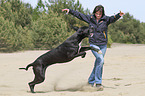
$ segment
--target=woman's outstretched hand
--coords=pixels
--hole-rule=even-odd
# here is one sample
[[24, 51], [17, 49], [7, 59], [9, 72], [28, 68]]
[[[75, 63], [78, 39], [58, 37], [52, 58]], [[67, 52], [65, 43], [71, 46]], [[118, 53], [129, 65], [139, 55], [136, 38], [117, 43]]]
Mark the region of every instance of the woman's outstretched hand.
[[125, 12], [124, 14], [121, 10], [119, 15], [121, 16], [125, 15]]
[[69, 13], [69, 9], [62, 9], [62, 13], [63, 11], [67, 11], [66, 12], [67, 15]]

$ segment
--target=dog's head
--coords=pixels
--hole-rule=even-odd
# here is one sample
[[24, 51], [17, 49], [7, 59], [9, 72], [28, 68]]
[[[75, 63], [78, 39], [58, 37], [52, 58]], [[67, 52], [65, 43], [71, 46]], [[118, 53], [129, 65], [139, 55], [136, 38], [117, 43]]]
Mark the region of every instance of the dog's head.
[[87, 37], [92, 37], [93, 36], [94, 28], [95, 27], [90, 27], [85, 26], [81, 27], [80, 28], [78, 27], [73, 27], [73, 29], [77, 31], [78, 35], [84, 38]]

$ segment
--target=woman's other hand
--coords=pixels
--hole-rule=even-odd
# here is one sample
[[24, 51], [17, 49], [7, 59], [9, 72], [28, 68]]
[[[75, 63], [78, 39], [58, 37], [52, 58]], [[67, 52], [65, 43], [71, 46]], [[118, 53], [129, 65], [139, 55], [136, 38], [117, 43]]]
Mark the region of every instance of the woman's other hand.
[[62, 13], [63, 11], [67, 11], [66, 12], [67, 15], [69, 13], [69, 9], [62, 9]]
[[121, 10], [119, 15], [121, 16], [125, 15], [125, 12], [124, 14]]

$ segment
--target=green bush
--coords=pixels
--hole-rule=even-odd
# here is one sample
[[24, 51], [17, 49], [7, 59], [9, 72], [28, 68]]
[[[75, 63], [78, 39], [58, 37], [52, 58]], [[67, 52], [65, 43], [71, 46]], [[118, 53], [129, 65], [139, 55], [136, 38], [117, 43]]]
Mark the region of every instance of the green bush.
[[13, 22], [8, 22], [10, 21], [6, 20], [2, 17], [0, 17], [0, 51], [3, 52], [11, 52], [20, 50], [25, 49], [31, 48], [33, 46], [31, 42], [30, 44], [31, 40], [30, 37], [31, 39], [31, 37], [29, 33], [30, 32], [25, 30], [20, 26], [19, 26], [16, 28]]
[[57, 13], [52, 13], [54, 12], [50, 11], [49, 14], [43, 13], [41, 17], [36, 21], [33, 24], [32, 31], [33, 29], [34, 34], [35, 34], [33, 38], [34, 42], [35, 48], [44, 49], [51, 49], [57, 46], [61, 43], [73, 33], [71, 32], [67, 32], [67, 26], [66, 22], [62, 19], [62, 17], [57, 15]]
[[118, 21], [110, 26], [109, 27], [109, 31], [111, 36], [111, 40], [112, 38], [113, 42], [124, 43], [134, 43], [132, 44], [140, 43], [145, 44], [145, 28], [144, 23], [140, 23], [140, 21], [133, 18], [133, 16], [132, 16], [128, 13], [126, 13], [121, 20]]

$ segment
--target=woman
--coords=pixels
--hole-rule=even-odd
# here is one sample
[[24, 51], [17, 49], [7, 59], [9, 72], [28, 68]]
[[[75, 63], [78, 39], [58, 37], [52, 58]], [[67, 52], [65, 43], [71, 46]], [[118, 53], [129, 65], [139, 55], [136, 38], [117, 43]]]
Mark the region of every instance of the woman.
[[93, 70], [88, 80], [88, 83], [92, 85], [92, 87], [96, 86], [97, 88], [97, 90], [103, 90], [102, 81], [102, 75], [104, 60], [104, 56], [106, 52], [107, 46], [108, 37], [107, 33], [108, 25], [115, 22], [116, 21], [122, 16], [124, 15], [124, 13], [120, 11], [121, 12], [113, 16], [109, 16], [111, 17], [105, 15], [104, 8], [102, 5], [99, 5], [94, 8], [93, 15], [85, 15], [81, 13], [71, 9], [62, 9], [62, 11], [67, 11], [67, 13], [69, 13], [81, 20], [86, 22], [90, 25], [88, 26], [93, 26], [94, 28], [94, 35], [91, 37], [89, 39], [90, 46], [96, 48], [96, 49], [100, 49], [102, 52], [102, 54], [98, 54], [97, 52], [92, 50], [92, 52], [96, 58], [96, 59]]

